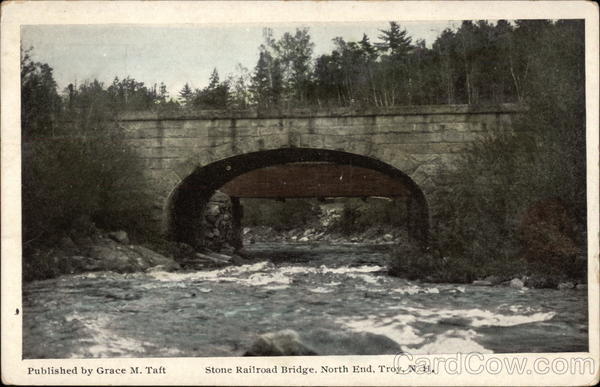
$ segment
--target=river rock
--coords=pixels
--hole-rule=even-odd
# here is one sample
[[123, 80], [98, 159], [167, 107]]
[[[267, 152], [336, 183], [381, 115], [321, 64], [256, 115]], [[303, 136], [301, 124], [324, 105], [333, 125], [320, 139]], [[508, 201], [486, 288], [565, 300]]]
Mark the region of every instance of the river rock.
[[172, 268], [169, 267], [165, 265], [157, 265], [147, 269], [146, 272], [152, 273], [153, 272], [165, 272], [172, 271]]
[[121, 273], [132, 272], [141, 270], [143, 267], [137, 259], [133, 258], [124, 251], [117, 250], [105, 245], [95, 245], [90, 247], [88, 254], [92, 258], [98, 262], [98, 267], [102, 270], [113, 271]]
[[512, 288], [518, 289], [522, 289], [524, 286], [524, 284], [522, 280], [518, 278], [515, 278], [510, 281], [509, 286]]
[[202, 263], [207, 263], [211, 265], [216, 265], [221, 266], [229, 264], [231, 260], [231, 257], [228, 257], [228, 259], [224, 259], [219, 257], [212, 254], [195, 253], [196, 259], [196, 261]]
[[210, 204], [207, 206], [206, 213], [207, 216], [211, 216], [215, 217], [220, 214], [220, 209], [219, 205], [215, 203], [216, 204]]
[[175, 270], [180, 268], [178, 263], [174, 259], [166, 257], [165, 256], [145, 247], [137, 245], [133, 245], [129, 250], [136, 253], [141, 259], [142, 265], [145, 269], [154, 266], [161, 265], [165, 266], [169, 270]]
[[90, 257], [76, 255], [70, 257], [70, 261], [72, 266], [76, 272], [87, 272], [100, 270], [101, 268], [97, 260]]
[[486, 280], [477, 280], [473, 281], [472, 285], [477, 286], [491, 286], [494, 284], [490, 281]]
[[78, 246], [81, 248], [87, 247], [93, 244], [94, 242], [90, 236], [73, 236], [72, 239], [76, 244]]
[[298, 332], [291, 330], [284, 330], [276, 332], [263, 334], [254, 342], [250, 348], [244, 355], [247, 356], [302, 356], [317, 355], [317, 353], [312, 349], [308, 347], [301, 341]]
[[556, 282], [552, 280], [549, 276], [539, 275], [533, 275], [525, 277], [524, 283], [526, 287], [539, 289], [542, 288], [556, 288], [557, 284]]
[[350, 332], [321, 328], [317, 328], [301, 334], [293, 330], [285, 330], [261, 335], [246, 353], [245, 356], [286, 356], [309, 355], [370, 355], [397, 354], [402, 352], [400, 345], [386, 336], [368, 332]]
[[121, 230], [117, 231], [116, 231], [108, 233], [108, 237], [117, 242], [124, 244], [130, 244], [129, 240], [128, 235], [125, 231]]
[[69, 236], [65, 236], [59, 239], [58, 245], [63, 249], [77, 249], [78, 247]]
[[497, 285], [501, 283], [504, 280], [500, 277], [495, 275], [490, 275], [483, 280], [489, 282], [493, 285]]
[[577, 284], [576, 287], [576, 289], [581, 290], [587, 290], [587, 285], [585, 284]]
[[571, 282], [561, 282], [563, 283], [559, 283], [557, 287], [560, 290], [571, 289], [575, 288], [575, 285]]
[[402, 352], [400, 345], [386, 336], [368, 332], [347, 332], [339, 330], [333, 330], [321, 328], [317, 328], [305, 334], [301, 335], [303, 342], [313, 349], [320, 355], [372, 355], [397, 354]]

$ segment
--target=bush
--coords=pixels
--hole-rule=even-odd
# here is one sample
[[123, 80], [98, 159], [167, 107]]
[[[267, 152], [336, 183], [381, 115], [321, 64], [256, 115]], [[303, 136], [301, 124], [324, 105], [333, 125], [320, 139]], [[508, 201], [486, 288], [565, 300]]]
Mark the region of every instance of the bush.
[[25, 245], [31, 242], [58, 236], [69, 230], [74, 220], [83, 216], [91, 219], [100, 227], [108, 229], [124, 229], [133, 234], [142, 234], [147, 228], [147, 209], [149, 205], [149, 199], [144, 192], [143, 170], [140, 161], [124, 142], [121, 134], [115, 132], [104, 136], [92, 137], [79, 134], [68, 137], [58, 137], [40, 138], [23, 144], [22, 202], [23, 206], [23, 236]]
[[404, 202], [399, 200], [392, 200], [370, 199], [366, 200], [351, 198], [341, 200], [343, 204], [341, 215], [332, 228], [334, 231], [338, 231], [344, 235], [349, 235], [366, 231], [370, 227], [382, 225], [396, 227], [406, 227], [406, 207]]
[[[265, 199], [243, 199], [244, 213], [242, 221], [244, 226], [270, 226], [277, 230], [282, 231], [310, 226], [315, 223], [320, 222], [323, 215], [320, 203], [315, 199], [288, 199], [284, 202]], [[349, 235], [362, 232], [373, 226], [383, 225], [397, 227], [406, 227], [406, 207], [404, 202], [373, 199], [366, 200], [351, 198], [340, 198], [333, 202], [341, 204], [341, 210], [340, 217], [331, 224], [329, 231]]]
[[288, 199], [282, 202], [271, 199], [243, 199], [242, 203], [244, 210], [242, 221], [242, 226], [269, 226], [279, 231], [286, 231], [295, 228], [301, 228], [316, 220], [320, 212], [316, 200], [312, 199]]

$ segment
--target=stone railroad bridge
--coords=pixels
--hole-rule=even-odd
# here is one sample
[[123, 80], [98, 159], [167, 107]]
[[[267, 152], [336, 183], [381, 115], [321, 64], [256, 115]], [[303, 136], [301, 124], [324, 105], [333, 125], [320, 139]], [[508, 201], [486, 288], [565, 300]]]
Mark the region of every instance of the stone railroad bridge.
[[202, 215], [210, 198], [217, 189], [232, 197], [234, 222], [239, 228], [239, 198], [348, 197], [382, 196], [403, 199], [407, 204], [408, 213], [412, 214], [409, 227], [417, 237], [426, 240], [430, 221], [433, 193], [449, 184], [444, 178], [470, 142], [487, 133], [511, 129], [515, 116], [524, 110], [522, 106], [511, 104], [484, 106], [454, 105], [401, 107], [367, 110], [345, 108], [326, 110], [300, 110], [263, 114], [253, 111], [205, 111], [182, 113], [132, 112], [120, 117], [119, 124], [125, 131], [128, 139], [145, 163], [149, 189], [155, 200], [151, 213], [157, 228], [175, 239], [193, 244], [203, 238]]

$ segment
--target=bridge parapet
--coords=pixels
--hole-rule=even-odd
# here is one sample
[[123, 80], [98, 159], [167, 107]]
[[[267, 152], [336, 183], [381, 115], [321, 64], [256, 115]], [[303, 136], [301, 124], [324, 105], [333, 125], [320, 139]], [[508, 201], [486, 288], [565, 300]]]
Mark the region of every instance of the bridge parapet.
[[520, 113], [528, 110], [526, 105], [515, 103], [503, 103], [501, 104], [471, 105], [465, 104], [441, 105], [425, 105], [378, 107], [347, 107], [325, 108], [298, 108], [265, 110], [253, 109], [241, 109], [237, 110], [223, 109], [174, 110], [138, 111], [129, 111], [120, 115], [119, 119], [123, 121], [185, 120], [226, 119], [277, 118], [301, 118], [334, 117], [386, 116], [418, 115], [461, 114], [482, 114], [486, 113], [509, 114]]

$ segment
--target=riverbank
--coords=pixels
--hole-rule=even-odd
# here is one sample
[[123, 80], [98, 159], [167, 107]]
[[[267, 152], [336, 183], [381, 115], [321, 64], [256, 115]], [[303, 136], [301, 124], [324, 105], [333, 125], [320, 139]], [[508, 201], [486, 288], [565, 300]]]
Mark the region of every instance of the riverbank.
[[186, 244], [173, 242], [161, 239], [144, 243], [133, 243], [125, 231], [108, 232], [91, 227], [84, 233], [71, 232], [63, 236], [51, 245], [28, 250], [24, 253], [23, 264], [23, 280], [28, 281], [48, 279], [68, 274], [78, 274], [104, 271], [118, 273], [130, 273], [159, 271], [170, 272], [186, 270], [202, 270], [234, 264], [241, 264], [249, 262], [241, 255], [234, 253], [232, 248], [225, 254], [206, 249], [199, 251]]

